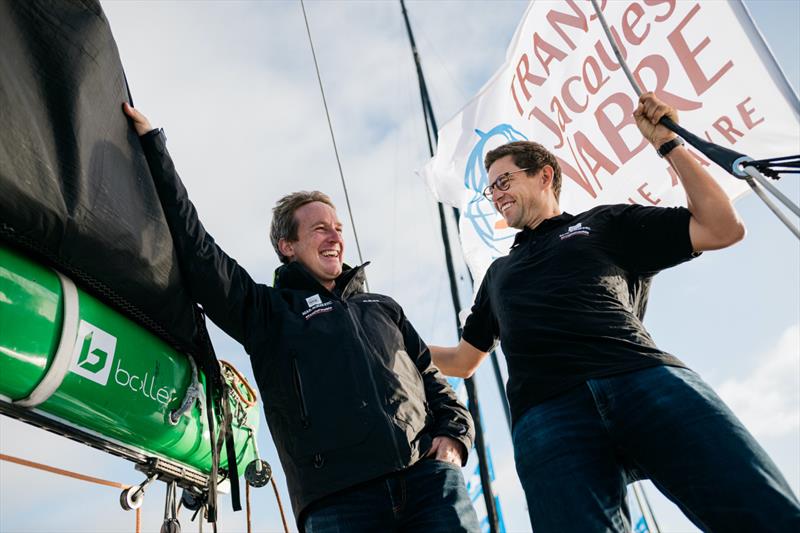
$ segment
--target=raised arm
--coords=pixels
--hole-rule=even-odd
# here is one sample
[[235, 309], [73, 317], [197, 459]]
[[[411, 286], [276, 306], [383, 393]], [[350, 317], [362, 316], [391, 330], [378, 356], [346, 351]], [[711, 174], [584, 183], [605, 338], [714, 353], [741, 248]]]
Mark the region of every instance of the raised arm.
[[243, 268], [220, 248], [206, 231], [198, 218], [195, 207], [190, 201], [167, 150], [163, 132], [154, 129], [144, 115], [126, 103], [123, 107], [125, 113], [130, 119], [140, 139], [161, 203], [175, 247], [182, 276], [187, 283], [192, 299], [201, 304], [209, 317], [223, 330], [244, 345], [249, 327], [263, 321], [268, 311], [269, 301], [262, 286], [257, 285]]
[[429, 346], [433, 362], [445, 375], [463, 378], [470, 378], [475, 372], [488, 353], [480, 350], [469, 343], [462, 338], [459, 342], [457, 346], [448, 347], [434, 346]]
[[[726, 193], [683, 145], [673, 149], [665, 156], [675, 170], [686, 192], [688, 208], [692, 215], [689, 225], [690, 238], [695, 252], [725, 248], [741, 240], [745, 235], [745, 228]], [[642, 94], [634, 115], [637, 125], [644, 136], [656, 149], [677, 137], [675, 133], [658, 123], [661, 118], [665, 116], [678, 123], [677, 111], [657, 99], [652, 92]]]

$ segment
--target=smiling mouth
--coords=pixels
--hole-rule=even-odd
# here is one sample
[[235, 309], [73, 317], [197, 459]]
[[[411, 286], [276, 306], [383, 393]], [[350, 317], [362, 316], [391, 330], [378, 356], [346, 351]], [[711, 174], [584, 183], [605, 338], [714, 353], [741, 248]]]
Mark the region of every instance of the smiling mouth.
[[341, 253], [337, 250], [324, 250], [319, 254], [322, 256], [326, 258], [339, 258], [340, 254]]
[[504, 214], [515, 202], [512, 200], [499, 204], [498, 209], [499, 211]]

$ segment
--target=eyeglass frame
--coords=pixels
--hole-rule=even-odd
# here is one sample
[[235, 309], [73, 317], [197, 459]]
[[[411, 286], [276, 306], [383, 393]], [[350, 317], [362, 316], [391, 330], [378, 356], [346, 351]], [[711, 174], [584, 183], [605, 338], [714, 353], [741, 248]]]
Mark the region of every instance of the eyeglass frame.
[[[482, 194], [488, 201], [493, 201], [493, 193], [494, 189], [501, 191], [507, 191], [510, 187], [511, 178], [510, 176], [517, 173], [534, 169], [537, 167], [528, 167], [526, 168], [520, 169], [513, 171], [506, 172], [497, 176], [493, 183], [488, 185], [483, 189]], [[501, 180], [503, 180], [504, 185], [497, 184]]]

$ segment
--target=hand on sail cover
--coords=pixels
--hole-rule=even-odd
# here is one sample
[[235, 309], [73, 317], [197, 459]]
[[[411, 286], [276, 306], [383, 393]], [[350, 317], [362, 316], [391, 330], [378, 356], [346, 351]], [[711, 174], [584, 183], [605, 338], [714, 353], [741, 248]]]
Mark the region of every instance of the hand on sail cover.
[[640, 95], [638, 107], [633, 113], [637, 126], [644, 137], [657, 149], [663, 144], [677, 137], [676, 134], [659, 123], [662, 117], [667, 117], [677, 124], [678, 122], [678, 116], [677, 111], [660, 100], [655, 96], [653, 92], [647, 92]]
[[137, 135], [141, 136], [154, 129], [147, 118], [142, 113], [125, 102], [123, 105], [123, 111], [132, 121], [137, 134]]
[[433, 439], [432, 446], [426, 456], [431, 457], [437, 460], [448, 462], [461, 467], [463, 463], [463, 445], [451, 437], [443, 436], [438, 436]]

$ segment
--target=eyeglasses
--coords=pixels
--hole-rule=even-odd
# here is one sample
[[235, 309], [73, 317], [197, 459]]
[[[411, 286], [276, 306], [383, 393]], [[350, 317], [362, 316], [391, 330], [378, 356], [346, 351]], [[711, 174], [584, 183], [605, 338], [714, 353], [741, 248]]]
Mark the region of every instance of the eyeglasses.
[[498, 176], [493, 183], [487, 186], [482, 193], [489, 201], [493, 201], [493, 193], [495, 189], [502, 191], [506, 191], [510, 188], [511, 176], [516, 173], [530, 170], [534, 167], [529, 167], [513, 171], [507, 172]]

